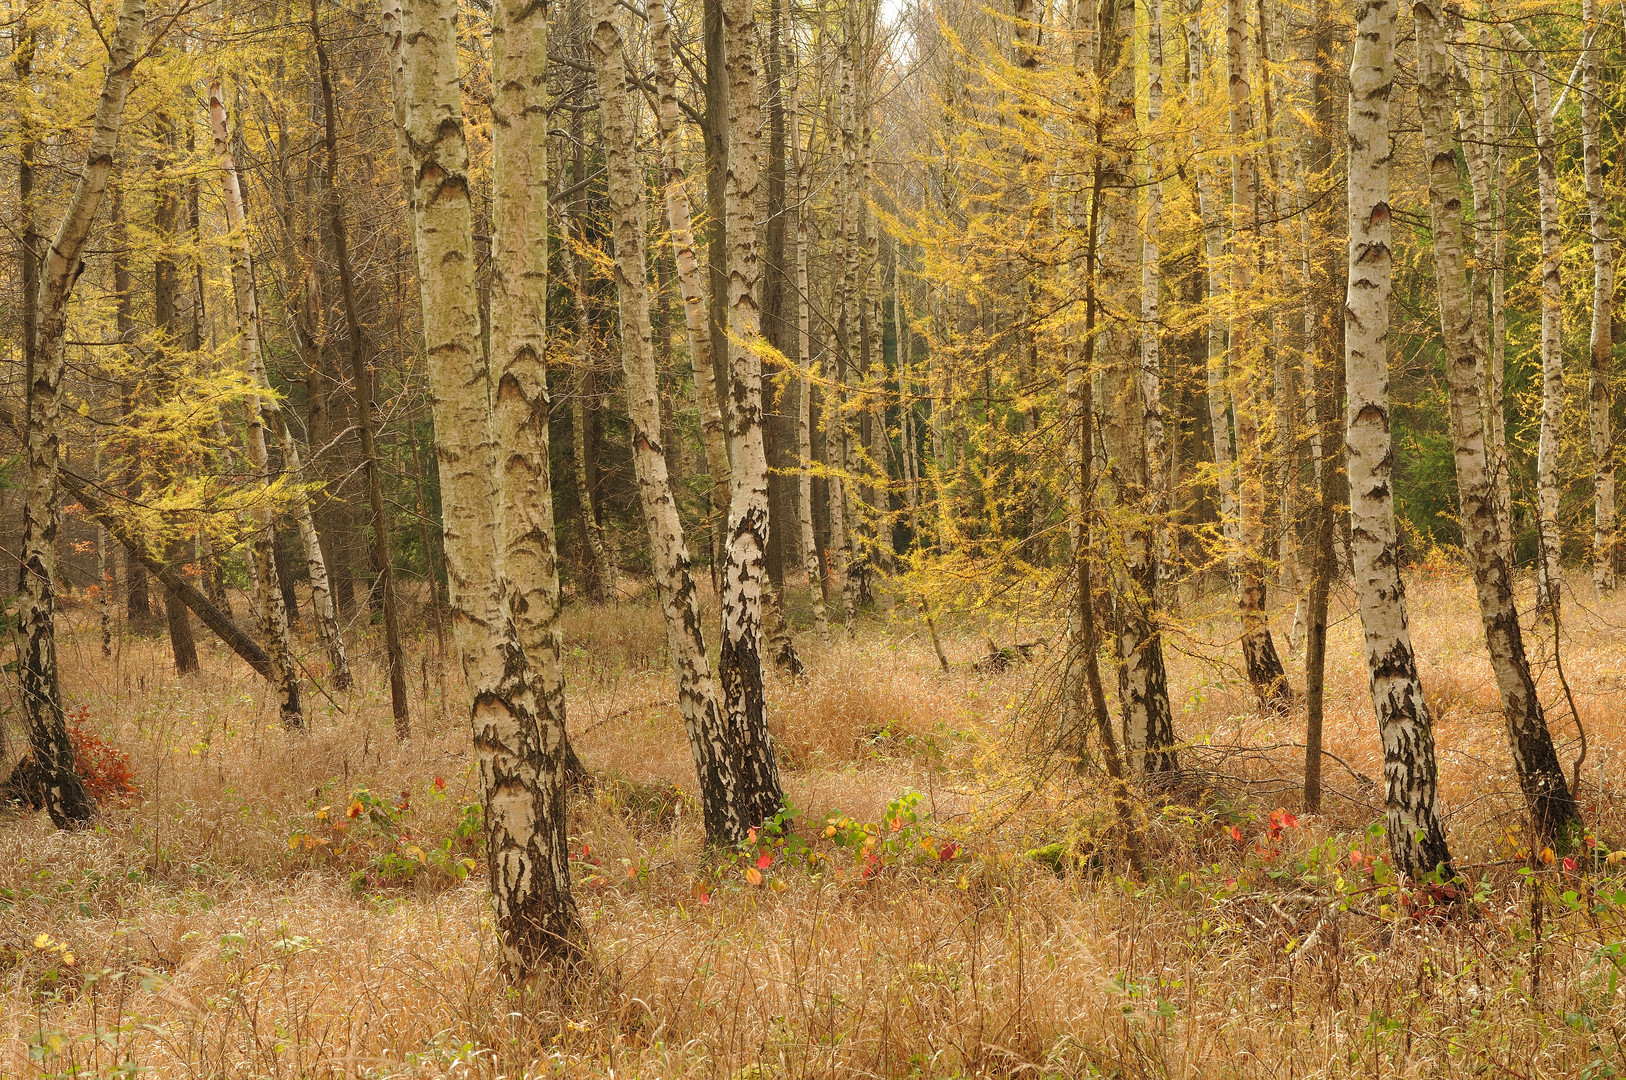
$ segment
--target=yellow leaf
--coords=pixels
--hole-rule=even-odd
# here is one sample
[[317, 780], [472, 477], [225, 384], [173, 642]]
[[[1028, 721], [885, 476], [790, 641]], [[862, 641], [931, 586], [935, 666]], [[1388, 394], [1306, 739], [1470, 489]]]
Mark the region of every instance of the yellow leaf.
[[406, 854], [414, 858], [421, 863], [426, 864], [427, 860], [425, 854], [421, 848], [414, 845], [406, 848]]
[[1543, 864], [1550, 865], [1555, 861], [1555, 853], [1551, 847], [1547, 847], [1542, 850], [1540, 857]]
[[754, 867], [747, 867], [745, 874], [748, 881], [754, 886], [760, 886], [763, 881], [763, 875]]
[[52, 939], [47, 933], [41, 933], [33, 940], [34, 947], [38, 949], [44, 949], [49, 948], [52, 944]]

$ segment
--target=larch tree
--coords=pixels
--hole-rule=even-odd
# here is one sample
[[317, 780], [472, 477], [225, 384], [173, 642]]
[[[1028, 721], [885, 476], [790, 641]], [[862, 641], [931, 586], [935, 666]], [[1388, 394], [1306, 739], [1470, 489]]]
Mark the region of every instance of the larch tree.
[[1228, 276], [1227, 311], [1230, 335], [1228, 352], [1232, 410], [1238, 444], [1239, 572], [1238, 608], [1242, 623], [1242, 644], [1248, 679], [1261, 700], [1280, 708], [1291, 700], [1291, 690], [1273, 641], [1266, 610], [1264, 457], [1259, 428], [1259, 363], [1263, 352], [1254, 323], [1253, 299], [1255, 266], [1260, 256], [1263, 234], [1260, 221], [1258, 162], [1252, 144], [1257, 137], [1253, 116], [1246, 42], [1247, 20], [1242, 0], [1226, 0], [1226, 29], [1232, 183], [1232, 237], [1226, 264]]
[[[246, 400], [245, 442], [249, 461], [259, 482], [269, 488], [272, 479], [265, 420], [266, 411], [276, 409], [261, 353], [258, 314], [246, 242], [246, 218], [237, 169], [231, 147], [224, 96], [219, 77], [210, 82], [208, 106], [215, 151], [222, 175], [223, 200], [231, 233], [229, 238], [233, 300], [237, 324], [238, 346], [253, 391]], [[275, 509], [264, 495], [254, 507], [255, 532], [250, 541], [256, 601], [284, 726], [304, 728], [298, 677], [294, 664], [288, 626], [288, 613], [278, 581], [274, 554], [276, 519]]]

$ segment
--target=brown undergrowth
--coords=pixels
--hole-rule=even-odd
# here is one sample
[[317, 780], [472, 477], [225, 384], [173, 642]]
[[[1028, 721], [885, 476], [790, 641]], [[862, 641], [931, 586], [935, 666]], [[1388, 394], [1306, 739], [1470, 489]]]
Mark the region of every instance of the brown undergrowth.
[[[1040, 768], [1027, 725], [1044, 722], [1033, 683], [1043, 663], [978, 674], [989, 625], [943, 625], [954, 670], [941, 675], [929, 642], [903, 613], [861, 625], [857, 641], [799, 639], [810, 677], [769, 687], [789, 795], [799, 816], [788, 839], [766, 832], [741, 852], [707, 853], [694, 811], [692, 769], [672, 699], [659, 616], [642, 604], [573, 612], [566, 624], [571, 724], [580, 754], [601, 779], [571, 802], [578, 898], [594, 944], [595, 969], [568, 993], [506, 990], [499, 975], [479, 864], [477, 789], [464, 729], [441, 719], [434, 637], [414, 642], [414, 739], [395, 743], [374, 640], [357, 642], [359, 693], [311, 697], [311, 734], [285, 735], [266, 691], [231, 655], [205, 649], [203, 677], [170, 676], [163, 642], [129, 636], [103, 661], [87, 614], [65, 614], [64, 677], [85, 730], [128, 753], [136, 798], [107, 805], [96, 831], [62, 835], [37, 814], [0, 815], [0, 1076], [326, 1077], [1321, 1076], [1609, 1076], [1622, 1069], [1625, 887], [1605, 853], [1626, 835], [1621, 809], [1626, 605], [1576, 603], [1567, 618], [1564, 665], [1590, 745], [1581, 793], [1600, 846], [1572, 867], [1528, 851], [1470, 595], [1460, 579], [1432, 578], [1414, 586], [1410, 609], [1426, 687], [1434, 704], [1451, 840], [1473, 896], [1462, 905], [1393, 881], [1382, 861], [1380, 765], [1357, 634], [1346, 597], [1335, 602], [1328, 689], [1326, 810], [1313, 817], [1298, 812], [1303, 717], [1259, 714], [1235, 672], [1239, 652], [1223, 598], [1187, 606], [1188, 626], [1169, 641], [1171, 695], [1193, 780], [1139, 807], [1150, 852], [1145, 879], [1126, 877], [1115, 820], [1099, 786]], [[1533, 635], [1542, 690], [1566, 766], [1579, 749], [1545, 636]]]

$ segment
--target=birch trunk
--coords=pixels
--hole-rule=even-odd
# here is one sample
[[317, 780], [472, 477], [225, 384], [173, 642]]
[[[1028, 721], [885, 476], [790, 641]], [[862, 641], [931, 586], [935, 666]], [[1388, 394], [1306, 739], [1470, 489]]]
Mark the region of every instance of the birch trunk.
[[722, 633], [719, 680], [727, 722], [735, 744], [740, 787], [738, 804], [747, 823], [755, 826], [779, 813], [784, 801], [766, 717], [761, 657], [765, 560], [769, 536], [768, 486], [762, 417], [760, 318], [755, 298], [760, 270], [755, 212], [759, 180], [759, 114], [753, 0], [723, 0], [729, 111], [729, 155], [725, 180], [728, 300], [728, 407], [725, 413], [733, 459], [727, 556], [723, 572], [721, 606]]
[[40, 771], [42, 793], [48, 814], [57, 828], [72, 829], [88, 826], [96, 809], [79, 778], [66, 724], [57, 662], [54, 617], [60, 447], [60, 421], [69, 299], [82, 266], [81, 257], [109, 177], [144, 24], [146, 0], [124, 0], [110, 44], [108, 64], [96, 109], [86, 161], [56, 234], [43, 255], [37, 295], [28, 299], [37, 320], [33, 345], [34, 363], [26, 375], [26, 417], [23, 443], [26, 466], [18, 611], [19, 656], [18, 677], [33, 758]]
[[1112, 315], [1096, 334], [1103, 396], [1101, 434], [1116, 498], [1124, 560], [1114, 574], [1115, 623], [1123, 749], [1131, 774], [1168, 772], [1178, 768], [1156, 606], [1156, 494], [1151, 485], [1149, 404], [1143, 339], [1138, 340], [1144, 279], [1133, 272], [1144, 252], [1137, 221], [1134, 175], [1135, 109], [1135, 65], [1130, 61], [1136, 14], [1133, 0], [1107, 0], [1100, 9], [1104, 32], [1099, 71], [1108, 80], [1100, 146], [1098, 222], [1102, 248], [1097, 279], [1101, 305]]
[[[221, 80], [217, 77], [210, 82], [208, 104], [216, 158], [219, 162], [229, 233], [228, 241], [239, 351], [254, 391], [245, 401], [246, 416], [245, 439], [249, 463], [261, 487], [268, 489], [273, 481], [265, 431], [265, 412], [277, 407], [270, 392], [260, 345], [255, 293], [248, 258], [244, 205], [230, 140]], [[255, 610], [260, 618], [283, 725], [294, 730], [304, 728], [297, 669], [293, 660], [287, 609], [274, 562], [276, 517], [269, 499], [263, 496], [252, 504], [255, 530], [249, 542], [256, 590]]]
[[1413, 877], [1450, 865], [1450, 855], [1437, 804], [1437, 775], [1432, 728], [1408, 630], [1404, 590], [1400, 575], [1392, 487], [1394, 451], [1390, 429], [1387, 355], [1392, 269], [1389, 181], [1391, 151], [1389, 117], [1394, 78], [1394, 37], [1398, 13], [1393, 0], [1362, 0], [1355, 9], [1356, 33], [1350, 79], [1348, 122], [1349, 254], [1345, 320], [1346, 426], [1354, 582], [1360, 607], [1373, 702], [1384, 749], [1387, 834], [1396, 869]]
[[1265, 497], [1262, 453], [1257, 419], [1258, 409], [1256, 372], [1260, 351], [1254, 340], [1251, 300], [1253, 267], [1260, 254], [1260, 228], [1255, 205], [1258, 192], [1257, 162], [1247, 143], [1255, 137], [1246, 60], [1246, 21], [1242, 0], [1227, 0], [1227, 56], [1229, 76], [1229, 115], [1232, 138], [1243, 145], [1232, 153], [1232, 212], [1235, 225], [1229, 262], [1230, 373], [1238, 449], [1240, 500], [1240, 580], [1237, 603], [1242, 624], [1242, 644], [1249, 681], [1262, 702], [1281, 709], [1291, 701], [1291, 690], [1271, 635], [1265, 607], [1264, 526]]
[[1611, 421], [1612, 402], [1614, 253], [1608, 215], [1610, 202], [1605, 194], [1601, 150], [1602, 105], [1600, 95], [1598, 35], [1603, 31], [1597, 0], [1582, 0], [1583, 48], [1581, 59], [1581, 100], [1585, 186], [1589, 214], [1593, 265], [1593, 289], [1589, 346], [1589, 423], [1594, 473], [1594, 531], [1593, 542], [1594, 582], [1600, 595], [1613, 590], [1616, 584], [1615, 466]]
[[[572, 436], [572, 474], [576, 491], [577, 516], [587, 559], [587, 596], [592, 603], [604, 603], [614, 598], [614, 584], [603, 534], [596, 517], [587, 463], [587, 414], [586, 399], [592, 362], [592, 335], [586, 288], [587, 258], [577, 250], [561, 260], [567, 275], [567, 284], [573, 299], [576, 382], [570, 401]], [[576, 243], [586, 245], [586, 236], [580, 217], [574, 215], [560, 225], [567, 247], [572, 226], [578, 234]]]
[[1558, 215], [1558, 194], [1550, 78], [1544, 55], [1519, 32], [1510, 28], [1509, 34], [1531, 74], [1537, 151], [1542, 263], [1542, 309], [1541, 336], [1542, 406], [1537, 468], [1538, 569], [1537, 610], [1558, 609], [1562, 585], [1560, 563], [1562, 541], [1558, 517], [1560, 496], [1558, 471], [1565, 397], [1563, 354], [1562, 229]]
[[793, 53], [788, 64], [793, 76], [787, 120], [791, 144], [796, 246], [795, 267], [798, 354], [800, 371], [796, 427], [800, 465], [797, 475], [797, 507], [799, 546], [807, 578], [816, 631], [821, 643], [829, 640], [829, 625], [823, 597], [822, 577], [812, 515], [812, 480], [811, 401], [814, 366], [811, 332], [811, 301], [809, 271], [809, 246], [811, 241], [806, 216], [809, 192], [800, 139], [801, 114], [800, 81]]
[[[1497, 515], [1502, 538], [1504, 562], [1511, 568], [1516, 566], [1512, 514], [1511, 479], [1506, 440], [1506, 420], [1504, 398], [1506, 328], [1505, 308], [1506, 254], [1506, 179], [1502, 138], [1505, 131], [1509, 59], [1503, 54], [1498, 65], [1493, 102], [1487, 102], [1486, 112], [1490, 118], [1491, 142], [1495, 149], [1495, 219], [1490, 293], [1491, 363], [1482, 380], [1482, 392], [1491, 442], [1491, 461], [1494, 477]], [[1489, 28], [1481, 28], [1481, 45], [1489, 46]]]
[[[496, 0], [492, 15], [492, 296], [490, 326], [493, 365], [492, 424], [498, 450], [497, 473], [499, 507], [496, 542], [507, 580], [508, 601], [538, 709], [540, 730], [561, 733], [566, 745], [559, 757], [560, 775], [543, 783], [544, 795], [562, 798], [563, 781], [586, 773], [568, 745], [562, 654], [561, 605], [549, 451], [550, 398], [545, 365], [549, 247], [546, 84], [548, 33], [545, 10], [524, 0]], [[561, 800], [547, 812], [562, 821], [566, 810]]]
[[1562, 843], [1582, 825], [1579, 809], [1568, 789], [1544, 717], [1525, 653], [1508, 569], [1502, 557], [1494, 505], [1493, 485], [1487, 469], [1478, 379], [1483, 360], [1483, 325], [1475, 316], [1467, 275], [1451, 86], [1453, 68], [1444, 29], [1428, 2], [1413, 3], [1418, 55], [1418, 94], [1429, 173], [1430, 203], [1438, 297], [1450, 393], [1449, 407], [1460, 508], [1459, 519], [1471, 565], [1489, 654], [1501, 699], [1516, 771], [1540, 835], [1550, 843]]
[[736, 734], [719, 705], [705, 649], [699, 605], [688, 552], [662, 450], [658, 381], [650, 335], [642, 174], [636, 156], [636, 121], [627, 87], [623, 38], [613, 18], [613, 0], [595, 0], [592, 31], [615, 241], [617, 290], [621, 327], [621, 347], [639, 495], [650, 540], [657, 589], [666, 623], [668, 644], [677, 675], [679, 703], [699, 777], [703, 815], [709, 842], [720, 845], [735, 844], [764, 819], [757, 817], [747, 778], [741, 775], [741, 755]]
[[664, 0], [653, 0], [647, 6], [650, 41], [654, 56], [658, 124], [662, 154], [662, 179], [664, 199], [683, 304], [686, 332], [701, 421], [702, 442], [712, 483], [710, 493], [713, 519], [721, 522], [727, 519], [730, 496], [730, 467], [718, 394], [715, 388], [715, 365], [707, 316], [708, 302], [696, 249], [679, 142], [680, 123], [671, 29]]
[[481, 348], [479, 305], [475, 284], [468, 162], [459, 83], [455, 4], [447, 0], [412, 0], [406, 10], [405, 118], [414, 157], [417, 256], [443, 506], [444, 548], [453, 626], [469, 697], [468, 713], [482, 781], [489, 879], [505, 964], [511, 976], [523, 978], [550, 964], [574, 965], [582, 959], [586, 939], [572, 898], [563, 796], [566, 739], [563, 729], [550, 723], [536, 698], [509, 604], [506, 575], [498, 545], [498, 448], [493, 437], [490, 367]]

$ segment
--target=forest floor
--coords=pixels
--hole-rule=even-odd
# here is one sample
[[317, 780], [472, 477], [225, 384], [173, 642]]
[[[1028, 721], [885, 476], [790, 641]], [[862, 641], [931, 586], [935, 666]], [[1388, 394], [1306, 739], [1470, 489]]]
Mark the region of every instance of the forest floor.
[[[1412, 627], [1436, 729], [1451, 845], [1475, 896], [1449, 908], [1397, 890], [1381, 855], [1381, 759], [1351, 596], [1335, 597], [1329, 664], [1325, 809], [1301, 812], [1303, 715], [1260, 714], [1236, 673], [1241, 654], [1221, 598], [1189, 603], [1169, 649], [1171, 700], [1193, 779], [1143, 807], [1147, 873], [1130, 875], [1105, 793], [1050, 752], [1055, 651], [997, 672], [973, 667], [989, 643], [1031, 642], [1054, 631], [1041, 606], [943, 628], [953, 671], [942, 674], [924, 630], [904, 605], [861, 622], [856, 641], [825, 645], [799, 635], [810, 675], [798, 685], [775, 677], [768, 692], [797, 823], [788, 843], [766, 834], [740, 852], [705, 851], [658, 612], [643, 601], [570, 612], [566, 627], [571, 731], [598, 784], [570, 802], [579, 899], [596, 965], [570, 992], [505, 990], [478, 864], [477, 782], [465, 726], [444, 716], [433, 632], [411, 643], [414, 738], [395, 742], [374, 640], [358, 642], [360, 692], [309, 698], [310, 734], [285, 734], [265, 685], [220, 647], [205, 647], [202, 675], [175, 677], [163, 638], [123, 637], [103, 660], [88, 607], [64, 613], [64, 681], [80, 729], [127, 754], [135, 796], [108, 801], [94, 832], [59, 834], [41, 814], [0, 813], [0, 1077], [149, 1075], [171, 1077], [1429, 1076], [1604, 1077], [1625, 1071], [1626, 882], [1607, 858], [1531, 863], [1471, 591], [1459, 575], [1423, 569], [1410, 579]], [[1626, 840], [1626, 602], [1576, 598], [1565, 613], [1563, 667], [1588, 738], [1581, 798], [1602, 845]], [[1544, 626], [1529, 643], [1566, 769], [1580, 748]]]

